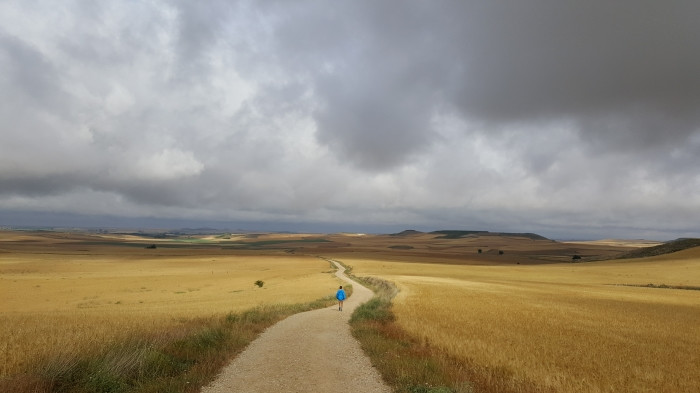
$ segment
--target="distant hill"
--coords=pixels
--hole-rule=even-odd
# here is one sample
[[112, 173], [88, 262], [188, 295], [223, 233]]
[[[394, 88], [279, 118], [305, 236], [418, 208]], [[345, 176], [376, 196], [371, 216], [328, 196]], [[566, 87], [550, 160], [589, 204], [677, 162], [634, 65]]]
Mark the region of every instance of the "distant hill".
[[478, 231], [447, 230], [441, 230], [439, 231], [430, 232], [431, 234], [440, 235], [440, 236], [436, 238], [443, 239], [457, 239], [469, 236], [497, 236], [518, 237], [522, 237], [531, 239], [536, 240], [549, 240], [548, 238], [532, 233], [512, 233], [500, 232]]
[[649, 257], [673, 253], [687, 249], [696, 247], [700, 247], [700, 239], [694, 238], [681, 238], [655, 246], [642, 248], [628, 252], [617, 258], [621, 259], [625, 259]]
[[405, 230], [399, 233], [391, 234], [391, 236], [407, 236], [424, 234], [424, 232], [422, 232], [415, 230]]

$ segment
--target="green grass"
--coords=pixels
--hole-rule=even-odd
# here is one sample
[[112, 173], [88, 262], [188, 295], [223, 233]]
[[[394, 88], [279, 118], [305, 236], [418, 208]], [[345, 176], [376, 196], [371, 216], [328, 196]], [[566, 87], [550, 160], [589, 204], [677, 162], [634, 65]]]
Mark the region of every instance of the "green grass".
[[234, 242], [224, 243], [228, 246], [222, 248], [249, 249], [257, 249], [266, 247], [271, 246], [277, 246], [297, 244], [312, 243], [327, 243], [332, 241], [322, 238], [311, 238], [307, 239], [292, 239], [272, 240], [268, 240], [245, 242]]
[[181, 238], [176, 238], [170, 239], [168, 240], [177, 243], [202, 244], [214, 244], [218, 243], [218, 241], [209, 239], [195, 238], [189, 238], [179, 237]]

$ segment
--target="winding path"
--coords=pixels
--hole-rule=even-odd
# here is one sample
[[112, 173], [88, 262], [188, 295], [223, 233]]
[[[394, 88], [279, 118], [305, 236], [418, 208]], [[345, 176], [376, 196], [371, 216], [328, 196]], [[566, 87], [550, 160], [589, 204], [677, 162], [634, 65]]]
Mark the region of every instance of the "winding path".
[[335, 391], [373, 393], [390, 393], [391, 389], [383, 383], [379, 374], [362, 351], [358, 342], [352, 337], [348, 323], [350, 316], [357, 306], [369, 300], [373, 295], [369, 289], [349, 279], [344, 273], [344, 268], [335, 261], [331, 261], [339, 268], [335, 275], [353, 285], [353, 294], [344, 304], [342, 313], [336, 306], [293, 315], [269, 328], [243, 352], [227, 366], [212, 384], [202, 389], [202, 393], [223, 393], [318, 392], [322, 393]]

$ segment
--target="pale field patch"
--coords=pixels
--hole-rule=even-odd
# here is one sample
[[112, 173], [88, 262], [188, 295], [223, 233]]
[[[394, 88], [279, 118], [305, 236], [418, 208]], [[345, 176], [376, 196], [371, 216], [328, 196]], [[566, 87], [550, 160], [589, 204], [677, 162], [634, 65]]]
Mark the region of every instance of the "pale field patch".
[[570, 244], [593, 245], [607, 245], [625, 247], [631, 247], [635, 248], [650, 247], [659, 245], [663, 244], [662, 242], [645, 240], [608, 239], [601, 239], [603, 240], [585, 241], [567, 241], [564, 243]]
[[700, 373], [700, 291], [620, 286], [616, 284], [658, 284], [700, 286], [700, 251], [693, 249], [661, 257], [577, 264], [486, 266], [422, 264], [346, 258], [341, 261], [352, 266], [355, 274], [376, 276], [395, 282], [401, 291], [395, 299], [393, 308], [400, 326], [412, 335], [472, 364], [492, 368], [502, 367], [511, 371], [515, 379], [526, 379], [559, 392], [696, 392]]
[[[88, 252], [24, 253], [0, 252], [0, 349], [4, 352], [0, 364], [0, 377], [21, 371], [24, 367], [42, 357], [68, 353], [79, 353], [100, 347], [124, 338], [156, 335], [161, 331], [180, 326], [184, 328], [190, 319], [214, 317], [267, 304], [308, 302], [334, 294], [339, 282], [328, 262], [317, 258], [300, 256], [227, 255], [221, 252], [205, 255], [203, 251], [184, 252], [167, 250], [155, 256], [142, 250], [125, 250], [124, 255], [116, 256], [114, 252], [92, 247]], [[253, 284], [257, 279], [265, 282], [261, 289]]]

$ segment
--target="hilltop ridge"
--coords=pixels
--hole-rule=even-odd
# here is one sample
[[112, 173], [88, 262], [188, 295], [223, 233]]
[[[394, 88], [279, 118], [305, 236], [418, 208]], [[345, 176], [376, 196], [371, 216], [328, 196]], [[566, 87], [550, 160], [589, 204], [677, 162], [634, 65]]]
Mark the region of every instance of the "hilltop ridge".
[[480, 231], [456, 230], [441, 230], [437, 231], [429, 232], [432, 234], [442, 235], [438, 238], [445, 239], [456, 239], [465, 237], [470, 236], [492, 236], [515, 237], [522, 237], [531, 239], [536, 240], [551, 240], [543, 236], [533, 233], [521, 233], [499, 232]]
[[390, 236], [408, 236], [429, 234], [433, 235], [437, 235], [436, 239], [457, 239], [475, 236], [491, 236], [514, 237], [522, 237], [537, 240], [552, 240], [534, 233], [522, 233], [500, 232], [493, 232], [481, 230], [440, 230], [428, 232], [422, 232], [417, 230], [409, 229], [394, 234], [390, 234]]
[[655, 246], [642, 248], [630, 251], [618, 257], [618, 259], [626, 259], [650, 257], [678, 252], [689, 248], [700, 247], [700, 239], [696, 238], [680, 238]]

